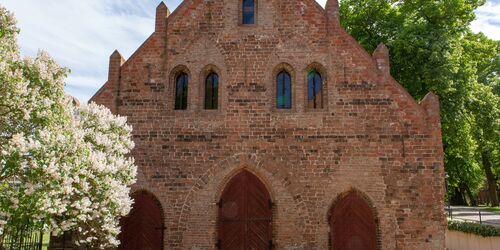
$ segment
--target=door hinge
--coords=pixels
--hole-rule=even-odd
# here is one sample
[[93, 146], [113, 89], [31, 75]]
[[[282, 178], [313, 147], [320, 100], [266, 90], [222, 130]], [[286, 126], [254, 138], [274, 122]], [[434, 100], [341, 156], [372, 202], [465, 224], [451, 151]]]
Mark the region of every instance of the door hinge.
[[269, 250], [273, 250], [273, 244], [272, 240], [269, 240]]
[[216, 245], [217, 249], [221, 249], [221, 241], [222, 240], [218, 239]]
[[268, 201], [269, 208], [272, 209], [274, 205], [274, 204], [270, 198]]
[[222, 208], [222, 200], [223, 199], [219, 200], [220, 201], [215, 204], [220, 208]]

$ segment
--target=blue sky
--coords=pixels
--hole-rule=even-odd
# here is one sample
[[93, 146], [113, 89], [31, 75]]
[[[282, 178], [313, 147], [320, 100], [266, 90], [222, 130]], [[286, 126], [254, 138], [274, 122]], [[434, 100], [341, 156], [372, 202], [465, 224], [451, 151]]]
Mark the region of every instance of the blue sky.
[[[35, 56], [39, 49], [43, 49], [56, 59], [60, 65], [70, 68], [72, 73], [67, 80], [67, 92], [76, 97], [82, 102], [86, 102], [106, 81], [109, 55], [117, 48], [126, 59], [130, 56], [154, 30], [154, 21], [155, 9], [161, 0], [0, 0], [0, 4], [14, 12], [21, 31], [19, 38], [22, 54], [28, 56]], [[492, 38], [500, 40], [500, 0], [488, 0], [486, 5], [477, 10], [477, 19], [472, 25], [473, 31], [481, 31]], [[166, 0], [165, 2], [172, 12], [179, 5], [182, 0]], [[316, 0], [323, 6], [327, 0]]]

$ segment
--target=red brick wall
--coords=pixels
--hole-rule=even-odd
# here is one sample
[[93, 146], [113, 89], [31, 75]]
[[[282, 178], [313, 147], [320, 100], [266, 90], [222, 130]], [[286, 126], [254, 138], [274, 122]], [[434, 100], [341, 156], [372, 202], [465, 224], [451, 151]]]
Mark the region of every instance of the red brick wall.
[[[159, 6], [155, 33], [119, 69], [120, 76], [111, 79], [91, 100], [112, 108], [114, 112], [127, 116], [134, 129], [135, 148], [133, 154], [139, 167], [138, 182], [133, 188], [149, 190], [161, 201], [165, 215], [165, 249], [214, 249], [216, 241], [217, 202], [224, 186], [238, 170], [245, 168], [254, 173], [267, 185], [275, 204], [273, 218], [273, 240], [276, 249], [329, 249], [329, 231], [328, 215], [333, 203], [340, 194], [353, 189], [365, 195], [376, 214], [380, 249], [444, 249], [445, 220], [443, 213], [444, 177], [438, 99], [431, 93], [420, 105], [389, 75], [387, 52], [382, 45], [373, 58], [349, 35], [338, 24], [336, 5], [330, 2], [326, 12], [313, 0], [259, 0], [255, 26], [239, 26], [239, 0], [186, 0], [169, 17], [165, 6]], [[281, 64], [292, 69], [293, 109], [288, 111], [275, 110], [275, 75]], [[307, 110], [306, 71], [312, 66], [321, 72], [325, 82], [325, 108], [321, 110]], [[215, 68], [220, 77], [219, 110], [203, 110], [203, 84], [208, 68]], [[184, 69], [189, 75], [188, 111], [174, 111], [174, 73]], [[116, 71], [118, 64], [111, 59], [110, 72]]]

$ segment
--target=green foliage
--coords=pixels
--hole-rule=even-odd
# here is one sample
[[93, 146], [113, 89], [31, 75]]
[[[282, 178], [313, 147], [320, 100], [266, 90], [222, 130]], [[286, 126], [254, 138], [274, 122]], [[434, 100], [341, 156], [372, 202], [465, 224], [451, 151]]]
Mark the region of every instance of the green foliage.
[[474, 10], [486, 2], [482, 0], [438, 0], [434, 1], [422, 0], [409, 1], [395, 0], [342, 0], [340, 8], [342, 25], [352, 35], [369, 51], [373, 51], [380, 42], [384, 42], [391, 51], [391, 73], [418, 101], [431, 91], [440, 97], [444, 151], [445, 149], [445, 168], [449, 175], [450, 193], [454, 187], [464, 186], [474, 194], [479, 190], [485, 179], [480, 150], [486, 150], [496, 172], [499, 173], [499, 112], [500, 106], [498, 100], [500, 87], [499, 79], [500, 59], [499, 52], [500, 42], [491, 40], [482, 34], [475, 34], [470, 31], [470, 22], [475, 19]]
[[488, 225], [481, 224], [475, 223], [458, 221], [454, 220], [449, 220], [448, 223], [448, 229], [452, 231], [456, 231], [473, 234], [485, 237], [496, 237], [500, 236], [500, 228]]
[[486, 207], [485, 209], [486, 211], [500, 213], [500, 207]]

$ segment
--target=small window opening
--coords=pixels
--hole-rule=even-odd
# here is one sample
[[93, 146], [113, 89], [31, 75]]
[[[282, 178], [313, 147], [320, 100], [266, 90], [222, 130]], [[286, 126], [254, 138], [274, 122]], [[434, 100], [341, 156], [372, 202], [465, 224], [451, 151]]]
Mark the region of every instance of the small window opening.
[[310, 70], [307, 75], [308, 83], [308, 108], [313, 109], [319, 109], [323, 108], [323, 92], [322, 94], [323, 87], [322, 78], [320, 74], [315, 70]]
[[218, 109], [218, 96], [219, 82], [219, 78], [217, 74], [216, 73], [212, 73], [207, 76], [205, 83], [205, 109], [210, 109], [208, 110], [214, 109]]
[[242, 9], [242, 23], [245, 24], [254, 24], [255, 14], [255, 4], [254, 0], [243, 0]]
[[187, 108], [188, 94], [188, 76], [186, 73], [182, 73], [177, 76], [176, 81], [175, 102], [175, 110], [186, 110]]
[[285, 71], [281, 71], [277, 76], [276, 81], [276, 101], [277, 109], [291, 109], [292, 105], [291, 84], [291, 77], [289, 73]]

